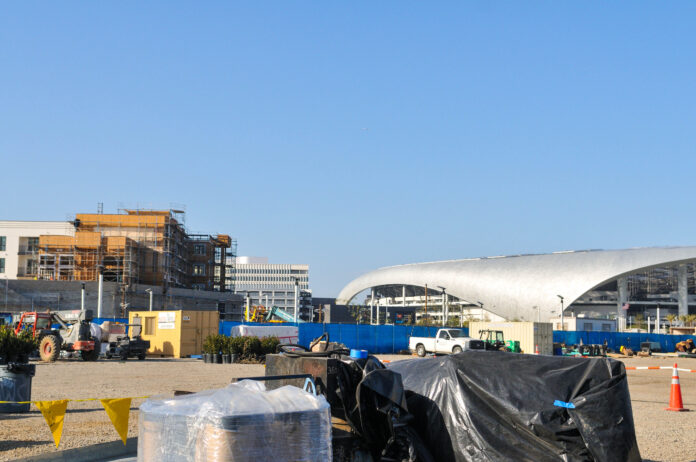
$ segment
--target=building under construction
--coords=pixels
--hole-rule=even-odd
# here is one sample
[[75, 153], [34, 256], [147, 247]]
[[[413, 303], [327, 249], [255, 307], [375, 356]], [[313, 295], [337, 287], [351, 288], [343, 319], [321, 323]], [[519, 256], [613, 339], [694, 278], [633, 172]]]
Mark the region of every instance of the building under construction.
[[105, 282], [117, 282], [124, 287], [124, 292], [134, 284], [142, 284], [162, 286], [163, 290], [172, 287], [206, 290], [226, 291], [225, 279], [228, 272], [227, 257], [236, 256], [236, 242], [227, 235], [188, 234], [183, 223], [183, 210], [122, 210], [116, 214], [75, 214], [74, 235], [40, 235], [38, 246], [38, 279], [69, 281], [96, 281], [101, 271]]

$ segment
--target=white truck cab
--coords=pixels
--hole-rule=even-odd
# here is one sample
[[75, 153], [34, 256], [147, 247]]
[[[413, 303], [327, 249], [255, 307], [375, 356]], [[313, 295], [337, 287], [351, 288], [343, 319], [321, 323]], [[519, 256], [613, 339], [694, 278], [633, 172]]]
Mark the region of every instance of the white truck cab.
[[425, 356], [428, 352], [444, 354], [457, 353], [469, 350], [485, 350], [485, 343], [481, 340], [471, 338], [464, 336], [464, 332], [459, 329], [452, 329], [444, 328], [438, 330], [435, 338], [425, 337], [410, 337], [409, 342], [409, 349], [416, 352], [421, 357]]

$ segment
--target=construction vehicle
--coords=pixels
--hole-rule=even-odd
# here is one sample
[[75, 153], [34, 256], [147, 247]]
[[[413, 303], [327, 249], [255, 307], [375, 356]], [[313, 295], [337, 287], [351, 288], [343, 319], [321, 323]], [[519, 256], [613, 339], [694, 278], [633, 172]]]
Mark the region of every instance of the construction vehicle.
[[110, 359], [113, 357], [118, 357], [122, 360], [126, 360], [130, 357], [136, 357], [140, 360], [144, 360], [146, 356], [147, 351], [150, 347], [150, 341], [141, 339], [142, 328], [142, 324], [119, 324], [119, 327], [128, 328], [128, 333], [120, 334], [116, 334], [112, 342], [112, 334], [110, 335], [109, 344], [105, 352], [105, 358]]
[[[265, 318], [266, 322], [294, 322], [294, 316], [286, 311], [274, 305], [267, 314]], [[298, 317], [298, 322], [306, 322]], [[280, 319], [275, 321], [273, 318], [274, 316]]]
[[512, 351], [506, 344], [504, 337], [503, 331], [495, 330], [479, 330], [479, 335], [481, 340], [485, 341], [485, 349], [489, 350]]
[[[97, 359], [100, 351], [100, 341], [92, 337], [90, 330], [90, 322], [93, 318], [91, 310], [74, 310], [72, 311], [23, 312], [15, 326], [15, 334], [19, 334], [22, 330], [29, 329], [38, 341], [39, 345], [39, 355], [43, 361], [54, 362], [58, 357], [61, 350], [72, 352], [79, 351], [83, 360], [88, 361], [93, 361]], [[53, 324], [59, 324], [58, 330], [53, 328]]]

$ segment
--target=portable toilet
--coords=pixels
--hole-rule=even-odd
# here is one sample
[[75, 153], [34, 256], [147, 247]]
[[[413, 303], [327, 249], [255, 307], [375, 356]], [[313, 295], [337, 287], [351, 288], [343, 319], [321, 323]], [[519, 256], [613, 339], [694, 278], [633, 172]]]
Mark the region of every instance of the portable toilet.
[[138, 323], [142, 325], [142, 339], [150, 341], [150, 347], [147, 355], [181, 358], [202, 353], [203, 342], [208, 335], [219, 333], [219, 313], [215, 311], [181, 310], [170, 310], [168, 311], [133, 311], [129, 313], [129, 324]]

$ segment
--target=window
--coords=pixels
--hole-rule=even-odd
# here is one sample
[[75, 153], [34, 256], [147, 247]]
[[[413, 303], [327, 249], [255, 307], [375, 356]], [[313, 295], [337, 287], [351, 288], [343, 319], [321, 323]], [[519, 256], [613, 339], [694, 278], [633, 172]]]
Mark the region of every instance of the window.
[[0, 273], [5, 273], [5, 258], [0, 258]]
[[611, 331], [612, 327], [612, 324], [608, 323], [603, 323], [602, 326], [602, 331], [608, 332]]
[[205, 244], [194, 244], [194, 254], [197, 255], [206, 255], [206, 248]]
[[153, 316], [146, 316], [145, 319], [145, 330], [144, 335], [154, 335], [154, 323], [155, 317]]
[[193, 265], [193, 275], [196, 276], [204, 276], [205, 274], [205, 265], [201, 264], [197, 264]]
[[0, 251], [6, 251], [6, 236], [0, 236]]
[[447, 331], [442, 330], [439, 335], [439, 337], [440, 339], [449, 340], [450, 337]]
[[593, 331], [593, 324], [591, 323], [584, 323], [583, 322], [584, 326], [583, 330], [586, 331]]
[[39, 238], [37, 237], [28, 237], [27, 239], [28, 243], [27, 250], [31, 252], [37, 251], [39, 248]]

